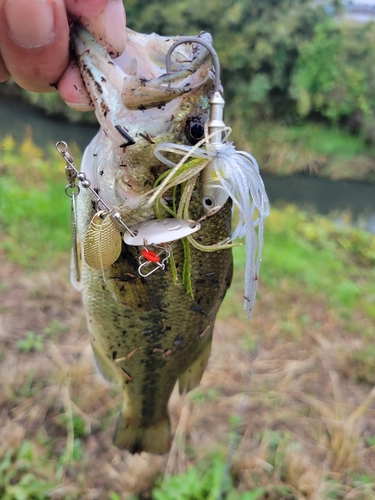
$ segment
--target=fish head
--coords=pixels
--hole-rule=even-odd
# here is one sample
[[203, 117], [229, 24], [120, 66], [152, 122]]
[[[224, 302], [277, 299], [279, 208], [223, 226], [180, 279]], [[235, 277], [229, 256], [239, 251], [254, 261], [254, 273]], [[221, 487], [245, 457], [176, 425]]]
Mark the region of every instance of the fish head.
[[[140, 206], [146, 204], [145, 196], [153, 187], [156, 180], [167, 167], [154, 156], [154, 148], [158, 143], [194, 144], [204, 137], [204, 124], [208, 116], [209, 98], [214, 88], [214, 77], [209, 51], [199, 44], [189, 43], [177, 46], [171, 58], [172, 72], [166, 75], [166, 58], [169, 48], [181, 37], [163, 37], [155, 34], [145, 35], [127, 29], [127, 49], [119, 58], [112, 60], [104, 50], [85, 29], [75, 26], [73, 33], [73, 40], [79, 66], [84, 82], [94, 106], [101, 129], [86, 151], [84, 158], [85, 173], [106, 203], [120, 211], [123, 216], [132, 211], [142, 218], [150, 218], [150, 214], [142, 213]], [[202, 40], [211, 44], [212, 40], [208, 33], [201, 33]]]

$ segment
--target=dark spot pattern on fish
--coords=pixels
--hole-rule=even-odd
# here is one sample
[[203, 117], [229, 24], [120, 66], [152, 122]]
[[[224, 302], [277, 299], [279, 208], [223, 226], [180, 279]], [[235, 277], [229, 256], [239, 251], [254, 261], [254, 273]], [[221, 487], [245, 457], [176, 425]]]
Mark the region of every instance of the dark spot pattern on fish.
[[98, 93], [103, 94], [103, 90], [100, 84], [100, 83], [95, 80], [94, 79], [94, 84]]
[[136, 277], [135, 275], [130, 273], [126, 273], [125, 275], [121, 276], [112, 276], [110, 279], [114, 280], [118, 282], [127, 282], [132, 281], [137, 278]]
[[165, 301], [161, 301], [163, 302], [159, 302], [158, 307], [159, 311], [162, 312], [166, 310], [170, 305], [170, 303]]
[[86, 65], [84, 65], [83, 70], [86, 71], [86, 72], [93, 81], [94, 79], [94, 77], [92, 72], [88, 66]]
[[146, 329], [148, 330], [143, 330], [141, 333], [141, 335], [148, 336], [152, 336], [154, 333], [154, 331], [150, 329]]
[[107, 105], [103, 102], [100, 104], [100, 108], [101, 107], [104, 117], [106, 117], [109, 111], [109, 109]]
[[173, 344], [173, 345], [178, 346], [182, 345], [184, 341], [184, 336], [180, 335], [179, 335], [174, 339]]
[[198, 305], [200, 304], [195, 303], [190, 306], [190, 310], [191, 310], [200, 314], [207, 316], [207, 313]]

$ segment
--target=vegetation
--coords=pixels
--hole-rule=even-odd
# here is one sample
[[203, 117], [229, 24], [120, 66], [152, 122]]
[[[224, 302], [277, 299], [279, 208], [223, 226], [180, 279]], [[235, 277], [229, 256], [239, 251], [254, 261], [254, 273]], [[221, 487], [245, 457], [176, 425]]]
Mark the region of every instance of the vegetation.
[[291, 72], [296, 62], [302, 42], [310, 39], [315, 25], [327, 17], [322, 8], [312, 7], [308, 0], [285, 0], [277, 2], [273, 0], [228, 1], [218, 0], [203, 3], [198, 0], [173, 0], [151, 3], [144, 0], [137, 0], [130, 4], [126, 3], [129, 25], [138, 32], [156, 32], [164, 35], [185, 34], [197, 34], [202, 30], [211, 33], [222, 64], [222, 76], [229, 113], [245, 123], [260, 117], [281, 116], [288, 110], [288, 92]]
[[[210, 32], [221, 61], [223, 86], [225, 90], [227, 124], [233, 126], [233, 138], [239, 148], [252, 149], [257, 155], [265, 171], [282, 174], [306, 170], [317, 175], [374, 181], [375, 106], [374, 63], [375, 23], [359, 24], [341, 21], [333, 17], [318, 3], [307, 0], [245, 0], [219, 0], [203, 2], [199, 0], [173, 0], [148, 2], [144, 0], [126, 0], [128, 26], [140, 32], [157, 32], [163, 35], [196, 34], [203, 30]], [[95, 120], [92, 113], [78, 113], [67, 107], [57, 94], [38, 94], [25, 92], [9, 82], [0, 85], [0, 94], [21, 93], [25, 99], [51, 113], [66, 114], [72, 121]], [[352, 145], [355, 150], [355, 161], [348, 150]], [[337, 8], [338, 1], [331, 3]]]
[[[234, 282], [222, 305], [216, 325], [212, 356], [200, 387], [183, 398], [174, 392], [171, 402], [172, 427], [176, 436], [168, 456], [130, 455], [112, 446], [111, 436], [122, 398], [118, 389], [107, 384], [95, 374], [84, 314], [79, 295], [69, 283], [70, 241], [69, 200], [65, 195], [64, 163], [52, 147], [43, 153], [28, 137], [19, 145], [9, 136], [0, 140], [0, 498], [7, 500], [172, 500], [313, 500], [372, 500], [375, 496], [375, 348], [375, 236], [292, 206], [273, 209], [265, 227], [265, 243], [256, 308], [249, 324], [242, 309], [245, 248], [236, 246]], [[374, 27], [333, 24], [321, 8], [310, 9], [308, 0], [203, 2], [182, 0], [158, 2], [126, 1], [129, 25], [137, 31], [194, 34], [203, 29], [212, 32], [222, 63], [229, 119], [236, 124], [234, 136], [257, 157], [264, 171], [286, 174], [296, 171], [374, 181], [373, 48]], [[55, 112], [66, 108], [54, 94], [30, 97]], [[0, 85], [0, 91], [14, 92], [10, 85]]]
[[[172, 425], [176, 436], [168, 456], [132, 455], [117, 450], [111, 443], [112, 429], [122, 401], [118, 389], [108, 385], [94, 373], [92, 355], [80, 298], [69, 283], [69, 201], [64, 194], [64, 164], [56, 152], [41, 153], [29, 138], [18, 148], [9, 136], [0, 143], [0, 192], [7, 197], [0, 210], [0, 302], [1, 306], [0, 393], [0, 497], [9, 500], [136, 500], [203, 499], [250, 500], [373, 499], [375, 494], [374, 354], [375, 325], [375, 236], [347, 226], [337, 226], [331, 219], [299, 211], [296, 207], [274, 208], [266, 223], [265, 243], [258, 297], [253, 317], [247, 324], [243, 310], [243, 274], [245, 254], [243, 247], [235, 247], [235, 279], [218, 315], [212, 357], [200, 387], [184, 398], [174, 393], [171, 403]], [[35, 158], [32, 168], [24, 169], [25, 159]]]
[[373, 48], [375, 41], [375, 30], [373, 24], [355, 25], [330, 21], [316, 25], [313, 37], [301, 45], [298, 60], [294, 68], [290, 92], [291, 96], [297, 100], [298, 112], [303, 118], [317, 112], [334, 124], [343, 123], [353, 132], [358, 132], [372, 144], [375, 140], [375, 90], [374, 77], [375, 55]]

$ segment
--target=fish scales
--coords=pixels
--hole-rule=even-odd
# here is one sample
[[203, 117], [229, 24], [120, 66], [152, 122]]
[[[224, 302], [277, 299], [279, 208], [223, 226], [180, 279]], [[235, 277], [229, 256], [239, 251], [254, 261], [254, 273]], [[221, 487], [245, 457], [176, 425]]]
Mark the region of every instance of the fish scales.
[[[181, 392], [192, 390], [199, 383], [209, 357], [215, 317], [231, 281], [233, 264], [231, 250], [227, 249], [208, 253], [191, 247], [191, 281], [194, 299], [188, 294], [182, 280], [182, 270], [185, 256], [182, 241], [173, 243], [173, 256], [176, 263], [178, 280], [175, 284], [168, 262], [165, 271], [160, 270], [144, 278], [137, 272], [142, 248], [122, 243], [120, 258], [106, 269], [93, 269], [82, 259], [82, 279], [80, 284], [97, 368], [107, 380], [122, 385], [124, 396], [124, 406], [117, 423], [114, 439], [116, 445], [133, 453], [144, 451], [161, 454], [169, 450], [171, 437], [167, 406], [173, 388], [178, 378]], [[121, 89], [111, 86], [114, 79], [112, 63], [97, 44], [81, 29], [75, 36], [77, 55], [83, 77], [96, 109], [96, 113], [102, 129], [86, 150], [81, 167], [95, 189], [107, 204], [119, 211], [125, 224], [156, 218], [152, 208], [146, 204], [144, 196], [166, 167], [152, 154], [156, 143], [168, 141], [188, 145], [184, 131], [190, 117], [206, 119], [207, 114], [207, 96], [212, 87], [211, 63], [200, 54], [202, 60], [190, 79], [195, 77], [194, 89], [169, 99], [161, 88], [158, 102], [166, 101], [160, 109], [135, 110], [121, 100]], [[195, 238], [204, 245], [216, 244], [231, 236], [231, 202], [227, 203], [217, 214], [205, 220]], [[95, 198], [88, 190], [81, 190], [78, 200], [78, 232], [83, 242], [90, 223], [98, 208]], [[189, 207], [189, 217], [196, 221], [203, 215], [198, 182]], [[116, 125], [124, 128], [133, 141], [132, 145], [124, 146]], [[158, 83], [151, 81], [151, 91], [155, 93]], [[137, 33], [133, 38], [132, 55], [138, 39]], [[147, 93], [147, 84], [142, 80], [142, 92]], [[110, 67], [111, 75], [103, 72], [106, 64]], [[163, 37], [164, 54], [173, 41], [166, 45]], [[186, 77], [181, 73], [182, 82], [186, 90]], [[144, 129], [153, 140], [145, 139]], [[135, 62], [128, 62], [134, 71]]]

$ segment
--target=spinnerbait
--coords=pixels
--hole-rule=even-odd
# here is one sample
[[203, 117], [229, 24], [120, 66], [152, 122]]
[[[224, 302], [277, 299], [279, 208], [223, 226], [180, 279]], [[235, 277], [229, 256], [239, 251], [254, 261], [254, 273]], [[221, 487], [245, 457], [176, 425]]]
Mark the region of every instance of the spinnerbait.
[[[203, 45], [212, 55], [215, 68], [215, 89], [209, 101], [210, 106], [209, 117], [205, 125], [205, 137], [193, 146], [169, 143], [159, 143], [154, 150], [154, 155], [171, 169], [170, 173], [166, 176], [150, 198], [149, 203], [154, 203], [167, 188], [173, 178], [177, 176], [179, 171], [193, 158], [200, 159], [205, 162], [200, 174], [201, 194], [202, 205], [206, 216], [211, 216], [217, 213], [224, 205], [229, 197], [233, 200], [233, 209], [238, 208], [239, 214], [238, 223], [232, 234], [231, 242], [239, 237], [245, 237], [246, 245], [246, 263], [245, 276], [244, 307], [249, 318], [252, 312], [256, 294], [263, 243], [263, 221], [269, 214], [269, 202], [256, 160], [248, 153], [236, 150], [235, 146], [227, 140], [232, 130], [223, 122], [223, 115], [225, 102], [221, 94], [220, 75], [220, 65], [218, 57], [214, 49], [199, 38], [193, 37], [184, 37], [171, 46], [166, 57], [167, 74], [170, 72], [170, 62], [172, 53], [178, 45], [193, 42]], [[217, 245], [210, 247], [204, 247], [196, 242], [190, 234], [188, 241], [202, 251], [220, 250], [228, 245]], [[166, 158], [161, 152], [182, 155], [183, 157], [177, 164]], [[254, 216], [257, 209], [258, 217]]]

